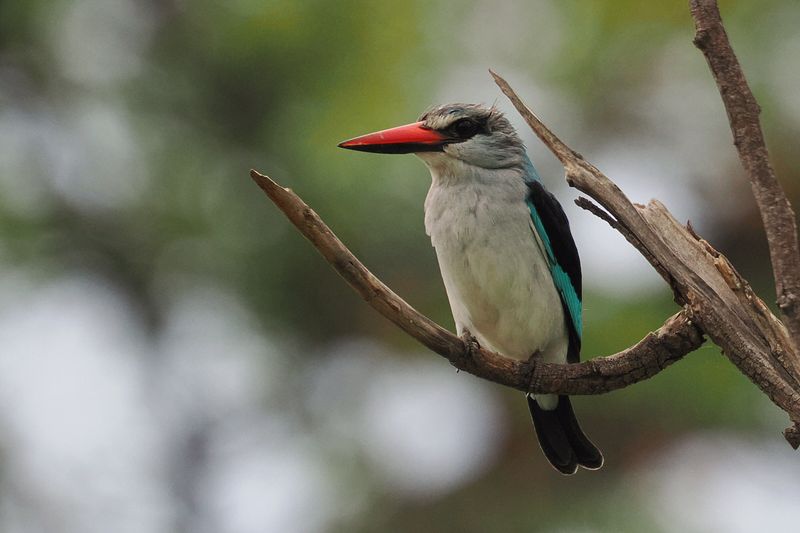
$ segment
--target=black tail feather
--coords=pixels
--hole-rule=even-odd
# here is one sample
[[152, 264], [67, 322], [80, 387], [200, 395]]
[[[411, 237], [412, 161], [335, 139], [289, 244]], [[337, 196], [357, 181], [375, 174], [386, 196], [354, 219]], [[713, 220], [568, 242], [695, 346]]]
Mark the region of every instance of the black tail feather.
[[565, 395], [559, 395], [557, 407], [553, 410], [546, 410], [541, 408], [532, 395], [528, 395], [527, 399], [532, 419], [540, 445], [545, 455], [552, 466], [565, 475], [575, 474], [579, 465], [592, 470], [600, 468], [603, 463], [603, 456], [599, 450], [588, 438], [581, 429], [575, 416], [569, 397]]

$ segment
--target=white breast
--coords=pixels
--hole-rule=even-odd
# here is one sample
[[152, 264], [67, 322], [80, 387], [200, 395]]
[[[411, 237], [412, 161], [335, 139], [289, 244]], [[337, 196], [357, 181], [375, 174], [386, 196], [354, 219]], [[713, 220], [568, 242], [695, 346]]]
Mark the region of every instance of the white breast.
[[441, 180], [436, 175], [425, 202], [425, 226], [436, 252], [442, 276], [458, 331], [468, 328], [482, 345], [511, 357], [525, 359], [538, 350], [546, 360], [561, 362], [566, 361], [567, 337], [562, 306], [541, 247], [532, 225], [525, 199], [527, 188], [518, 175], [502, 175], [503, 170], [497, 170], [491, 180]]

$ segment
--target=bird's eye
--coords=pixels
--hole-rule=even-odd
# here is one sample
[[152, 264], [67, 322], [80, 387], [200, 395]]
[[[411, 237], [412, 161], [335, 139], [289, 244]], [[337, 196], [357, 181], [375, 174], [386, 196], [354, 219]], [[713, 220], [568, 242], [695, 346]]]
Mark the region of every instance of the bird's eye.
[[461, 119], [454, 123], [452, 128], [455, 133], [459, 138], [466, 139], [471, 137], [475, 135], [480, 130], [480, 126], [472, 120], [468, 119]]

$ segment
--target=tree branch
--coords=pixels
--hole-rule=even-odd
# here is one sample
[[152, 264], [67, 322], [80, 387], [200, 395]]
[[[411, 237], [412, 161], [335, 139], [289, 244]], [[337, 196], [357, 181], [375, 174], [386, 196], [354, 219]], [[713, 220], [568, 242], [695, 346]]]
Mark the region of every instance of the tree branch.
[[690, 0], [690, 8], [696, 29], [694, 44], [704, 54], [717, 85], [727, 113], [735, 145], [742, 165], [747, 173], [762, 219], [768, 241], [778, 303], [795, 347], [800, 343], [800, 253], [795, 214], [775, 174], [769, 159], [759, 119], [760, 108], [751, 91], [723, 26], [716, 0]]
[[[502, 77], [490, 71], [497, 84], [536, 134], [564, 165], [568, 184], [578, 189], [597, 201], [616, 224], [612, 224], [653, 264], [671, 285], [677, 302], [688, 310], [692, 319], [723, 351], [730, 360], [777, 405], [789, 414], [793, 422], [800, 421], [800, 365], [794, 347], [784, 326], [768, 309], [724, 256], [677, 221], [660, 202], [653, 200], [646, 206], [633, 204], [611, 180], [563, 142], [538, 119]], [[798, 444], [797, 431], [784, 433], [792, 445]]]
[[300, 232], [304, 235], [348, 284], [372, 307], [426, 347], [446, 358], [454, 366], [478, 377], [526, 392], [573, 394], [599, 394], [622, 388], [653, 376], [688, 353], [697, 349], [703, 342], [703, 337], [684, 310], [670, 317], [660, 329], [648, 335], [635, 345], [612, 356], [601, 357], [575, 364], [557, 364], [534, 360], [523, 362], [481, 348], [475, 349], [461, 339], [417, 311], [372, 274], [346, 247], [312, 209], [293, 192], [280, 186], [268, 177], [251, 169], [250, 176]]
[[251, 177], [346, 281], [376, 310], [430, 349], [448, 359], [453, 365], [476, 376], [523, 391], [537, 393], [600, 394], [649, 378], [702, 344], [704, 332], [720, 347], [725, 355], [779, 407], [788, 413], [794, 425], [784, 430], [785, 439], [796, 449], [800, 443], [800, 362], [796, 342], [800, 328], [800, 256], [794, 214], [770, 166], [758, 118], [759, 110], [729, 44], [714, 0], [689, 0], [697, 28], [695, 44], [704, 52], [721, 92], [741, 161], [749, 176], [767, 233], [780, 308], [786, 325], [775, 317], [729, 261], [692, 230], [677, 222], [660, 202], [653, 200], [646, 206], [632, 203], [612, 181], [563, 142], [532, 113], [503, 78], [490, 71], [496, 82], [540, 139], [564, 165], [568, 184], [590, 196], [600, 207], [583, 198], [577, 204], [609, 223], [643, 254], [669, 284], [682, 310], [637, 344], [617, 354], [575, 364], [561, 365], [534, 360], [521, 362], [469, 344], [416, 311], [367, 270], [298, 196], [252, 169]]

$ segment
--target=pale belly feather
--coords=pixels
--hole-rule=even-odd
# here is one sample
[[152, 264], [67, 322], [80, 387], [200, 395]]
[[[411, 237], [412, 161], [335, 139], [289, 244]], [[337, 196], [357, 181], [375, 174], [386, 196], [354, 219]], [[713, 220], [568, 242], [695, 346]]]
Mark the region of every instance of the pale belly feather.
[[486, 347], [515, 358], [526, 359], [537, 352], [546, 360], [560, 362], [566, 361], [567, 337], [562, 306], [546, 261], [531, 225], [529, 212], [524, 200], [524, 183], [519, 190], [507, 185], [494, 187], [466, 185], [432, 186], [426, 201], [426, 229], [435, 248], [448, 297], [459, 334], [465, 327]]

